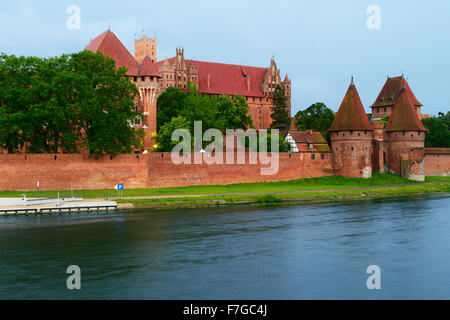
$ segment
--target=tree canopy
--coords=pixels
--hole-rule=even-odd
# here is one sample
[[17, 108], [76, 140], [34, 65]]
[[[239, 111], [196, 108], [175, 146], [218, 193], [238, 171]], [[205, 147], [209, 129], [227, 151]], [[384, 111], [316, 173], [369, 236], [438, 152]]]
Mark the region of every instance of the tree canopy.
[[44, 59], [33, 57], [21, 57], [0, 55], [0, 148], [5, 149], [10, 153], [23, 151], [25, 146], [28, 153], [77, 153], [84, 147], [97, 157], [103, 154], [115, 154], [129, 152], [142, 145], [143, 130], [137, 130], [129, 124], [142, 114], [134, 111], [134, 99], [138, 92], [136, 87], [126, 76], [126, 68], [117, 69], [113, 59], [104, 57], [101, 53], [93, 53], [88, 50], [79, 53]]
[[430, 118], [426, 118], [422, 119], [422, 123], [428, 130], [425, 137], [425, 147], [430, 148], [450, 148], [450, 111], [445, 114], [440, 111], [437, 116], [434, 116]]
[[272, 114], [271, 117], [273, 121], [271, 127], [275, 129], [280, 128], [278, 129], [283, 129], [290, 126], [291, 119], [289, 113], [289, 108], [287, 100], [284, 89], [279, 85], [277, 85], [274, 91], [273, 98], [273, 104], [271, 107]]
[[335, 117], [333, 111], [327, 107], [324, 103], [319, 102], [312, 105], [306, 109], [298, 112], [295, 116], [295, 125], [297, 129], [303, 131], [308, 130], [312, 130], [317, 132], [321, 132], [324, 137], [329, 141], [330, 140], [328, 130], [333, 122]]
[[194, 121], [202, 121], [202, 129], [203, 133], [210, 128], [214, 128], [224, 132], [228, 129], [245, 129], [253, 127], [253, 122], [248, 112], [248, 104], [243, 96], [236, 95], [231, 98], [225, 95], [221, 95], [217, 97], [210, 95], [204, 95], [200, 94], [196, 86], [190, 84], [188, 92], [184, 92], [178, 88], [170, 87], [165, 90], [158, 98], [157, 102], [158, 118], [158, 131], [157, 138], [159, 151], [171, 151], [173, 146], [170, 142], [173, 130], [183, 128], [188, 129], [193, 136]]

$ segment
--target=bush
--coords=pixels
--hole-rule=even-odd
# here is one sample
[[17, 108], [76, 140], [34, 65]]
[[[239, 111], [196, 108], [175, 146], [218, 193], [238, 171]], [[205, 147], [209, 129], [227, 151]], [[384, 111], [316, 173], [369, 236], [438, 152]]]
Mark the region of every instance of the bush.
[[262, 204], [269, 204], [282, 203], [283, 201], [282, 199], [278, 198], [273, 195], [269, 194], [265, 195], [264, 195], [258, 199], [257, 203]]

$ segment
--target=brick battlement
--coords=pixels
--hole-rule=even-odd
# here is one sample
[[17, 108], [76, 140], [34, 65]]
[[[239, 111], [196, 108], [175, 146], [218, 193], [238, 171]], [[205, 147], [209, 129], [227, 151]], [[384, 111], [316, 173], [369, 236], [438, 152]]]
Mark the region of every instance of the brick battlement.
[[315, 154], [279, 153], [279, 172], [275, 175], [261, 176], [261, 168], [268, 166], [259, 164], [249, 164], [247, 155], [245, 164], [189, 164], [176, 165], [172, 162], [170, 153], [151, 153], [146, 155], [120, 155], [116, 158], [104, 157], [99, 159], [91, 158], [85, 155], [51, 154], [6, 154], [0, 155], [0, 190], [34, 190], [39, 179], [41, 190], [69, 190], [72, 184], [73, 190], [88, 189], [111, 189], [118, 183], [123, 183], [127, 189], [144, 188], [173, 187], [196, 185], [227, 184], [238, 183], [280, 181], [328, 175], [332, 174], [331, 167], [331, 154]]

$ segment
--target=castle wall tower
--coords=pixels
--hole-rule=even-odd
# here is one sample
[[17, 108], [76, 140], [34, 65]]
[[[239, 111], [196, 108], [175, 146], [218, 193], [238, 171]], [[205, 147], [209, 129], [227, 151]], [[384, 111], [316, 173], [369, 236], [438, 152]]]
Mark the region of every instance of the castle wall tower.
[[150, 58], [151, 62], [156, 63], [157, 61], [157, 48], [156, 37], [151, 38], [147, 38], [145, 35], [140, 39], [135, 39], [135, 58], [139, 64], [143, 63], [144, 60], [147, 55]]
[[381, 119], [386, 116], [390, 116], [392, 114], [394, 107], [398, 101], [400, 92], [403, 86], [404, 87], [413, 105], [415, 110], [418, 114], [419, 118], [422, 118], [421, 108], [422, 104], [419, 102], [410, 88], [406, 80], [403, 76], [388, 78], [377, 98], [373, 104], [370, 108], [372, 108], [372, 113], [371, 120], [377, 120]]
[[368, 119], [355, 86], [352, 79], [350, 86], [343, 100], [339, 110], [330, 128], [331, 144], [333, 155], [332, 165], [333, 169], [336, 174], [348, 177], [353, 177], [372, 178], [372, 150], [373, 128]]
[[426, 129], [420, 121], [414, 105], [405, 87], [402, 87], [399, 98], [387, 125], [386, 130], [388, 138], [388, 171], [395, 174], [400, 174], [404, 177], [413, 180], [424, 181], [425, 177], [424, 166], [425, 150], [424, 146]]

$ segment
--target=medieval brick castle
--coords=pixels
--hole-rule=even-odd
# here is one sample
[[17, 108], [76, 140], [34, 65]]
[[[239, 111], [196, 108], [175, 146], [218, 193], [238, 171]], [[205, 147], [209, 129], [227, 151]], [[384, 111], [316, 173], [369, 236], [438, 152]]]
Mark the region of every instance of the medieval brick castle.
[[142, 127], [146, 133], [145, 148], [151, 148], [151, 134], [156, 132], [156, 99], [167, 87], [175, 87], [186, 91], [189, 83], [196, 85], [200, 93], [214, 95], [240, 95], [244, 96], [249, 106], [249, 112], [253, 120], [256, 129], [269, 129], [272, 122], [271, 118], [272, 94], [278, 84], [284, 88], [289, 107], [289, 115], [291, 104], [291, 82], [287, 76], [282, 80], [276, 64], [272, 57], [269, 67], [263, 68], [198, 61], [185, 59], [184, 48], [177, 48], [175, 57], [157, 62], [157, 39], [144, 37], [135, 41], [135, 54], [134, 58], [112, 31], [108, 30], [90, 42], [86, 49], [95, 53], [99, 51], [115, 60], [117, 67], [124, 67], [128, 69], [127, 74], [137, 86], [140, 94], [136, 102], [136, 108], [143, 111], [144, 117], [138, 127]]
[[[155, 152], [123, 155], [95, 159], [86, 154], [4, 154], [4, 150], [0, 150], [0, 190], [33, 190], [38, 179], [42, 190], [66, 190], [73, 185], [75, 189], [107, 189], [118, 183], [124, 183], [129, 188], [150, 188], [198, 185], [282, 181], [330, 175], [370, 178], [373, 173], [396, 173], [413, 180], [424, 180], [425, 176], [450, 176], [450, 148], [424, 148], [426, 130], [422, 124], [422, 104], [416, 99], [405, 78], [401, 77], [388, 78], [372, 107], [372, 114], [367, 115], [362, 104], [355, 85], [352, 80], [330, 129], [331, 147], [319, 132], [289, 132], [285, 139], [291, 146], [291, 152], [279, 153], [278, 172], [273, 175], [260, 175], [264, 164], [173, 164], [170, 154]], [[133, 124], [144, 129], [147, 135], [143, 145], [147, 148], [152, 146], [152, 133], [156, 131], [156, 102], [158, 95], [171, 86], [187, 91], [188, 82], [196, 85], [202, 94], [219, 95], [244, 95], [249, 106], [249, 111], [257, 129], [269, 128], [272, 122], [270, 112], [273, 89], [280, 84], [285, 90], [290, 109], [291, 82], [287, 76], [283, 80], [273, 58], [268, 68], [262, 68], [187, 60], [182, 48], [177, 49], [175, 57], [157, 62], [156, 38], [143, 38], [135, 41], [135, 56], [133, 57], [115, 35], [109, 30], [92, 40], [86, 49], [112, 57], [118, 67], [126, 67], [128, 75], [140, 91], [135, 103], [135, 109], [143, 111], [144, 117], [139, 123]], [[384, 116], [390, 116], [387, 122]]]
[[[425, 157], [431, 158], [437, 155], [432, 161], [437, 164], [437, 172], [448, 174], [449, 149], [424, 149], [426, 130], [420, 120], [423, 116], [421, 110], [422, 104], [416, 99], [405, 78], [401, 76], [388, 79], [373, 105], [370, 118], [366, 113], [354, 84], [353, 79], [332, 125], [329, 129], [331, 138], [331, 148], [310, 149], [305, 153], [311, 153], [311, 159], [316, 159], [315, 150], [319, 153], [328, 153], [332, 156], [321, 155], [320, 160], [331, 162], [320, 164], [325, 168], [330, 168], [331, 173], [351, 177], [371, 177], [373, 173], [396, 173], [415, 180], [425, 180]], [[95, 52], [99, 51], [115, 60], [118, 67], [128, 68], [127, 74], [137, 86], [140, 94], [136, 101], [136, 108], [144, 112], [144, 119], [136, 126], [144, 128], [147, 137], [143, 144], [147, 149], [152, 145], [151, 134], [156, 131], [156, 99], [167, 87], [175, 87], [186, 91], [189, 83], [196, 85], [200, 93], [214, 95], [243, 95], [249, 106], [249, 112], [257, 129], [268, 129], [272, 122], [271, 117], [272, 93], [277, 85], [281, 85], [285, 91], [290, 113], [291, 105], [291, 82], [287, 75], [281, 80], [280, 71], [272, 57], [269, 67], [263, 68], [198, 61], [185, 59], [184, 48], [176, 48], [176, 54], [173, 58], [157, 61], [157, 37], [135, 40], [135, 56], [133, 57], [112, 31], [108, 30], [93, 40], [85, 49]], [[379, 120], [389, 115], [389, 122], [385, 125]], [[442, 160], [438, 156], [444, 156], [444, 170], [440, 169]], [[306, 152], [297, 145], [294, 152]]]

